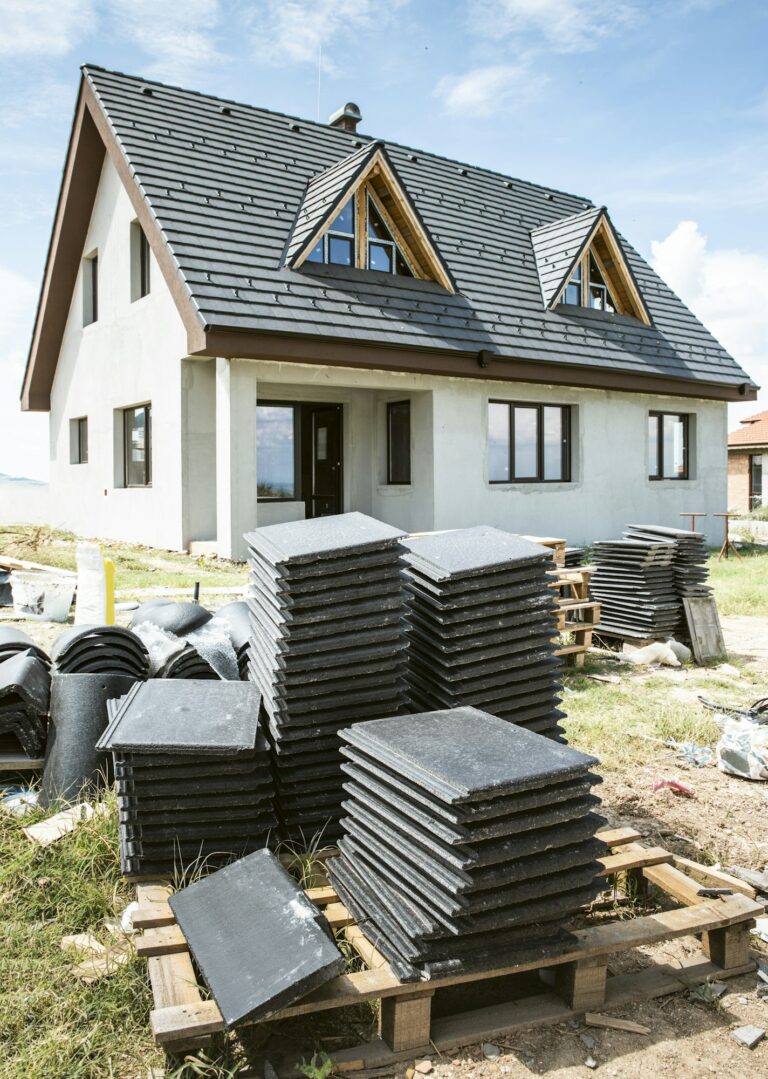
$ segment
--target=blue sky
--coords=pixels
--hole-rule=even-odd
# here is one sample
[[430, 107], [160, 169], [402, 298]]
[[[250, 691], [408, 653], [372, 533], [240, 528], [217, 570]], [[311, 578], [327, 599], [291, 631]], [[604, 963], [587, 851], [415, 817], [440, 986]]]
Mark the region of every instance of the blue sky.
[[[18, 414], [17, 399], [82, 62], [86, 61], [321, 120], [349, 99], [360, 104], [366, 132], [588, 196], [608, 206], [614, 221], [758, 382], [768, 382], [768, 5], [761, 0], [184, 0], [0, 0], [0, 321], [0, 473], [47, 476], [47, 422], [44, 416]], [[768, 393], [759, 402], [733, 409], [732, 420], [768, 406]]]

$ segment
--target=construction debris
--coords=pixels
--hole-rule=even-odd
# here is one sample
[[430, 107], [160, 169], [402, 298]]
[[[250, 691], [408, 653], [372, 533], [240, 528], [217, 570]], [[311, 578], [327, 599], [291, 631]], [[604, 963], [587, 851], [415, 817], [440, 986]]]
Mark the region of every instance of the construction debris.
[[97, 746], [113, 753], [118, 796], [121, 863], [125, 874], [166, 873], [191, 866], [209, 868], [267, 845], [276, 824], [273, 807], [274, 786], [270, 772], [268, 746], [259, 725], [260, 694], [250, 683], [219, 681], [154, 681], [136, 684], [126, 697], [110, 705], [111, 722]]
[[555, 738], [563, 733], [557, 722], [565, 714], [558, 709], [561, 662], [554, 654], [553, 638], [557, 631], [554, 599], [548, 572], [552, 553], [546, 548], [494, 528], [483, 526], [407, 539], [404, 580], [408, 598], [408, 685], [414, 709], [451, 708], [465, 704], [488, 709], [495, 715]]
[[97, 803], [95, 806], [89, 803], [80, 803], [56, 814], [46, 819], [23, 829], [25, 835], [32, 841], [43, 847], [47, 846], [71, 832], [85, 821], [89, 821], [96, 815], [105, 816], [108, 812], [108, 808], [105, 803]]
[[402, 532], [358, 512], [260, 528], [245, 537], [249, 547], [250, 584], [246, 595], [251, 617], [250, 676], [262, 692], [277, 788], [277, 807], [285, 838], [306, 850], [320, 834], [325, 842], [338, 838], [342, 796], [338, 730], [359, 720], [396, 714], [406, 708], [405, 655], [400, 577]]
[[169, 903], [205, 981], [220, 1010], [227, 1028], [247, 1020], [264, 1019], [344, 971], [346, 962], [334, 943], [324, 917], [270, 852], [262, 849], [170, 896]]
[[605, 1028], [643, 1035], [648, 1035], [652, 1032], [650, 1028], [631, 1021], [591, 1012], [585, 1013], [585, 1022], [588, 1026]]
[[593, 812], [600, 801], [589, 792], [598, 779], [589, 769], [597, 760], [477, 709], [467, 707], [356, 724], [343, 732], [347, 800], [344, 838], [339, 841], [340, 856], [327, 862], [331, 883], [362, 929], [404, 981], [493, 967], [501, 948], [534, 943], [543, 933], [551, 943], [571, 914], [602, 891], [596, 859], [604, 848], [594, 833], [605, 821]]
[[751, 1024], [736, 1029], [731, 1032], [732, 1037], [739, 1043], [750, 1049], [752, 1049], [763, 1040], [766, 1034], [766, 1030]]

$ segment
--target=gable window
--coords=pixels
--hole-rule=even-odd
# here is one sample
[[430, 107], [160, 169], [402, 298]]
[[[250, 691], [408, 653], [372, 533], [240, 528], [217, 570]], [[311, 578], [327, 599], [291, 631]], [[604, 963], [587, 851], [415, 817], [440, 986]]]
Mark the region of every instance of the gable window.
[[411, 483], [411, 400], [387, 402], [387, 485], [407, 485]]
[[[385, 210], [375, 202], [370, 192], [363, 189], [343, 206], [325, 234], [308, 254], [306, 261], [311, 262], [354, 267], [404, 276], [414, 276], [413, 271], [394, 235], [394, 225], [390, 226], [385, 219]], [[358, 198], [360, 201], [360, 215], [358, 211]]]
[[151, 405], [147, 404], [123, 410], [124, 487], [149, 487], [152, 482], [151, 455]]
[[81, 417], [70, 420], [70, 464], [80, 464], [88, 462], [88, 422], [87, 417]]
[[98, 255], [94, 253], [83, 260], [82, 269], [83, 327], [87, 326], [97, 321], [98, 317]]
[[488, 478], [490, 483], [545, 482], [561, 482], [570, 480], [570, 442], [571, 410], [569, 406], [490, 401], [488, 407]]
[[585, 307], [615, 313], [617, 306], [595, 254], [590, 251], [581, 258], [564, 289], [560, 302], [561, 304]]
[[689, 445], [690, 417], [686, 414], [651, 412], [648, 419], [648, 444], [649, 478], [653, 480], [669, 479], [676, 480], [684, 480], [689, 478]]
[[131, 303], [146, 296], [150, 290], [150, 250], [148, 241], [145, 233], [138, 221], [133, 221], [130, 227]]

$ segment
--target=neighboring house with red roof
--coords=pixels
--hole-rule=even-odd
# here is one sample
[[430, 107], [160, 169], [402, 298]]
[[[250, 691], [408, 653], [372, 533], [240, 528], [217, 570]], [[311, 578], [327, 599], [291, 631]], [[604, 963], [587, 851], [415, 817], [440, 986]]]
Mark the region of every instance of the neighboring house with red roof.
[[728, 434], [728, 509], [746, 512], [765, 503], [763, 477], [768, 471], [768, 410], [741, 420], [740, 428]]

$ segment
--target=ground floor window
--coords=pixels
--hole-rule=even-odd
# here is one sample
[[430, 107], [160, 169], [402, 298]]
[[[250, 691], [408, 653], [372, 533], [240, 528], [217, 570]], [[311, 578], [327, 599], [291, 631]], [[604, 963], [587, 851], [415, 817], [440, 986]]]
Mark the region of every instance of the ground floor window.
[[763, 505], [763, 454], [752, 454], [750, 457], [750, 508], [752, 509]]
[[81, 417], [70, 420], [70, 463], [75, 464], [88, 463], [88, 422], [87, 417]]
[[567, 406], [491, 401], [488, 405], [488, 478], [491, 483], [530, 482], [556, 482], [569, 480], [571, 471], [570, 446], [571, 408]]
[[260, 500], [292, 500], [298, 497], [298, 478], [299, 470], [298, 451], [300, 435], [300, 408], [291, 404], [258, 404], [257, 409], [256, 434], [257, 444], [257, 495]]
[[648, 422], [648, 456], [649, 478], [653, 480], [667, 479], [684, 480], [689, 478], [689, 416], [686, 414], [650, 412]]
[[342, 512], [342, 405], [304, 402], [265, 401], [257, 404], [256, 425], [256, 449], [257, 497], [260, 502], [304, 501], [306, 517], [325, 516]]
[[146, 404], [123, 409], [124, 487], [146, 487], [151, 485], [152, 480], [151, 457], [151, 405]]
[[411, 483], [411, 405], [410, 400], [387, 402], [387, 485], [407, 485]]

